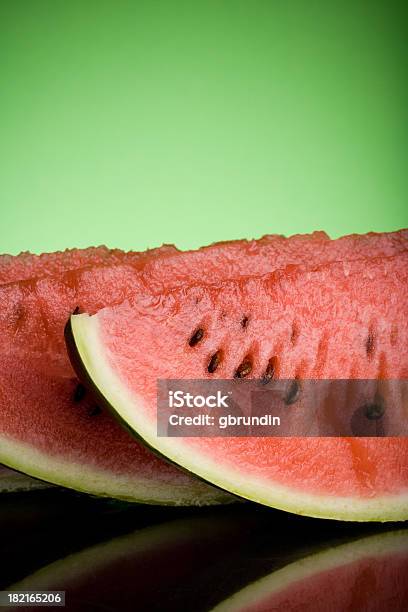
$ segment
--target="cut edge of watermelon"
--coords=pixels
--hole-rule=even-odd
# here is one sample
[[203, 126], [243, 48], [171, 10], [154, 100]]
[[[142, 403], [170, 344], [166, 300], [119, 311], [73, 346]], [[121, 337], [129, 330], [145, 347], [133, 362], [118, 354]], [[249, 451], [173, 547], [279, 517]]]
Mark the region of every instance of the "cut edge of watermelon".
[[175, 485], [171, 487], [166, 484], [161, 485], [154, 481], [140, 478], [135, 475], [127, 477], [121, 476], [105, 471], [92, 469], [88, 465], [86, 471], [82, 464], [63, 460], [53, 456], [52, 460], [46, 455], [31, 446], [5, 436], [0, 436], [0, 463], [8, 467], [45, 482], [71, 489], [79, 492], [101, 497], [107, 497], [135, 503], [156, 505], [175, 506], [207, 506], [234, 501], [225, 492], [206, 486], [197, 479], [196, 488]]
[[216, 606], [212, 612], [235, 612], [246, 609], [246, 606], [261, 603], [263, 597], [269, 597], [275, 593], [281, 592], [292, 585], [322, 572], [326, 572], [370, 557], [384, 556], [391, 553], [408, 552], [408, 534], [406, 530], [398, 530], [370, 536], [316, 553], [289, 564], [248, 585]]
[[311, 494], [290, 488], [278, 483], [266, 485], [260, 478], [257, 482], [252, 476], [249, 482], [231, 468], [223, 466], [222, 473], [219, 463], [208, 458], [197, 458], [197, 453], [186, 444], [181, 448], [183, 438], [157, 437], [156, 427], [143, 418], [145, 401], [142, 396], [131, 394], [111, 367], [105, 355], [106, 349], [101, 341], [98, 317], [84, 314], [70, 316], [66, 329], [67, 345], [71, 360], [76, 368], [80, 368], [108, 409], [116, 415], [125, 427], [155, 452], [205, 481], [239, 497], [288, 512], [319, 518], [349, 521], [375, 522], [403, 521], [408, 519], [408, 493], [361, 499], [325, 495]]

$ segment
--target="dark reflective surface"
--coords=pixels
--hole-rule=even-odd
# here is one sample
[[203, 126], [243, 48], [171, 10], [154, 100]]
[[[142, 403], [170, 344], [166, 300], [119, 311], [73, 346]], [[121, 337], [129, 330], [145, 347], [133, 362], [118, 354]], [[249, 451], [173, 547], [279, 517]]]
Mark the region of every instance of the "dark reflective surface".
[[99, 500], [59, 490], [51, 490], [25, 494], [4, 495], [0, 498], [1, 588], [66, 590], [67, 610], [207, 611], [220, 604], [224, 610], [379, 610], [406, 610], [408, 605], [408, 531], [401, 530], [401, 525], [375, 525], [344, 523], [300, 517], [250, 504], [227, 508], [185, 509], [138, 506], [106, 500]]

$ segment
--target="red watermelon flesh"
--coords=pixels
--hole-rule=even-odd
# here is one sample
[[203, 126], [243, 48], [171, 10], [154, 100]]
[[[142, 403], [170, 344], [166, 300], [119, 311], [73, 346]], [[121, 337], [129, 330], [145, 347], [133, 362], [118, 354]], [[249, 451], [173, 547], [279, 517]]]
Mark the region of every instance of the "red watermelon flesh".
[[[67, 461], [72, 456], [77, 461], [89, 461], [89, 465], [100, 465], [102, 470], [116, 462], [120, 469], [126, 465], [127, 474], [135, 470], [141, 460], [130, 444], [127, 436], [108, 418], [95, 419], [94, 406], [87, 406], [85, 399], [78, 403], [85, 406], [80, 412], [75, 401], [76, 385], [73, 372], [68, 363], [63, 342], [63, 327], [70, 313], [78, 306], [85, 312], [95, 312], [107, 305], [117, 304], [137, 294], [181, 284], [183, 268], [185, 284], [203, 275], [203, 270], [208, 270], [207, 282], [235, 274], [242, 275], [264, 271], [266, 266], [272, 269], [294, 259], [302, 261], [307, 250], [309, 259], [314, 251], [330, 259], [330, 248], [321, 245], [332, 245], [331, 258], [360, 256], [362, 252], [377, 254], [401, 249], [406, 236], [403, 232], [393, 234], [348, 237], [332, 242], [324, 235], [317, 233], [309, 237], [297, 236], [287, 239], [279, 237], [267, 237], [258, 242], [239, 242], [214, 245], [192, 253], [167, 254], [157, 260], [138, 258], [138, 264], [109, 266], [68, 271], [59, 278], [32, 279], [0, 288], [0, 327], [4, 347], [1, 352], [3, 382], [0, 400], [4, 417], [1, 429], [16, 440], [25, 441], [30, 448], [42, 449], [45, 466], [49, 465], [48, 449], [53, 448], [56, 457], [63, 456]], [[31, 468], [31, 460], [28, 455], [25, 470], [44, 478], [44, 463]], [[11, 450], [4, 452], [4, 460], [13, 466], [20, 465]], [[116, 442], [109, 455], [100, 443], [101, 438]], [[143, 449], [141, 454], [149, 457], [147, 472], [151, 477], [150, 456]], [[190, 256], [197, 259], [196, 264], [188, 266]], [[56, 480], [55, 473], [47, 477]], [[86, 429], [86, 435], [81, 436], [82, 429]], [[63, 439], [71, 440], [68, 446]]]
[[[25, 251], [18, 256], [0, 255], [0, 285], [21, 280], [44, 276], [57, 276], [68, 270], [72, 270], [87, 266], [110, 265], [117, 263], [139, 263], [140, 258], [145, 263], [158, 257], [158, 261], [152, 262], [150, 274], [156, 282], [168, 282], [167, 267], [171, 268], [173, 275], [172, 285], [184, 284], [187, 275], [190, 281], [194, 279], [201, 281], [203, 269], [208, 275], [215, 274], [216, 279], [234, 278], [241, 275], [255, 275], [267, 273], [274, 269], [293, 263], [317, 264], [335, 260], [352, 259], [379, 256], [390, 256], [407, 249], [408, 241], [408, 230], [385, 233], [354, 234], [332, 240], [322, 231], [306, 235], [295, 235], [288, 238], [278, 235], [267, 235], [258, 240], [240, 240], [216, 243], [197, 250], [182, 252], [172, 245], [166, 245], [143, 252], [125, 252], [119, 249], [109, 249], [104, 246], [81, 249], [69, 249], [65, 251], [36, 255]], [[170, 258], [168, 262], [163, 262], [162, 257]], [[251, 260], [251, 265], [246, 259], [247, 255]]]
[[14, 350], [17, 346], [30, 347], [37, 352], [55, 350], [59, 359], [65, 360], [63, 345], [63, 328], [70, 313], [77, 307], [92, 314], [105, 306], [117, 304], [135, 293], [140, 283], [155, 293], [196, 282], [213, 283], [244, 276], [258, 276], [292, 264], [300, 265], [306, 268], [332, 261], [350, 261], [362, 258], [388, 256], [408, 250], [408, 229], [393, 233], [344, 236], [336, 240], [330, 240], [324, 232], [316, 232], [310, 235], [296, 235], [289, 238], [278, 236], [267, 236], [257, 241], [237, 241], [215, 244], [195, 251], [181, 252], [167, 245], [144, 253], [122, 253], [123, 261], [120, 265], [91, 267], [66, 271], [58, 277], [28, 279], [24, 282], [8, 284], [0, 288], [0, 332], [4, 340], [3, 346]]
[[[171, 460], [214, 484], [247, 498], [298, 513], [352, 520], [392, 520], [408, 518], [408, 438], [182, 438], [156, 437], [156, 379], [232, 378], [244, 362], [251, 364], [249, 376], [259, 378], [265, 376], [272, 359], [275, 377], [306, 379], [363, 378], [408, 379], [408, 253], [389, 258], [330, 264], [305, 272], [295, 267], [266, 276], [210, 286], [194, 286], [158, 296], [141, 293], [127, 304], [102, 310], [95, 316], [81, 315], [71, 317], [72, 333], [76, 343], [72, 356], [122, 420], [151, 446]], [[203, 330], [202, 340], [193, 346], [188, 343], [198, 328]], [[407, 398], [402, 398], [404, 410], [408, 411]]]
[[276, 235], [265, 236], [259, 240], [246, 241], [246, 240], [218, 243], [193, 251], [172, 253], [168, 253], [164, 259], [160, 258], [150, 262], [145, 270], [151, 289], [160, 292], [167, 288], [181, 286], [191, 282], [213, 283], [243, 276], [259, 276], [292, 264], [301, 265], [306, 268], [334, 261], [347, 261], [377, 257], [388, 257], [408, 250], [408, 228], [397, 232], [383, 233], [371, 233], [363, 235], [354, 234], [331, 240], [323, 231], [307, 235], [295, 235], [288, 238]]
[[128, 260], [137, 264], [140, 259], [145, 261], [157, 256], [177, 252], [176, 248], [170, 245], [165, 245], [161, 247], [143, 252], [125, 252], [119, 249], [109, 249], [105, 246], [91, 247], [84, 249], [68, 249], [63, 251], [38, 255], [27, 252], [23, 252], [16, 256], [10, 255], [0, 255], [0, 285], [26, 279], [45, 276], [57, 276], [67, 271], [89, 266], [104, 265], [111, 265]]
[[88, 265], [98, 265], [121, 260], [122, 252], [118, 250], [110, 250], [104, 246], [92, 247], [85, 249], [72, 249], [59, 252], [37, 255], [27, 252], [23, 252], [16, 256], [10, 255], [0, 255], [0, 284], [8, 283], [44, 275], [57, 275], [67, 270], [78, 268]]

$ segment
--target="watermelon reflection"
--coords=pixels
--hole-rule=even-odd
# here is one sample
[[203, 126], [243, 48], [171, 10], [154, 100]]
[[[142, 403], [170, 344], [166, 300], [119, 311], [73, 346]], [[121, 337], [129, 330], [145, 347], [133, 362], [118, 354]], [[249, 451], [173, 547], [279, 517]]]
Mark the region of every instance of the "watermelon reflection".
[[[105, 518], [98, 501], [93, 518], [99, 517], [101, 534], [122, 534], [110, 540], [83, 548], [79, 539], [76, 552], [43, 567], [41, 561], [41, 549], [37, 551], [39, 562], [34, 573], [13, 583], [13, 589], [66, 590], [66, 609], [79, 610], [203, 611], [218, 610], [249, 612], [266, 612], [270, 610], [362, 610], [403, 610], [408, 596], [408, 588], [404, 578], [408, 573], [408, 530], [385, 531], [379, 526], [373, 535], [373, 526], [338, 523], [300, 517], [252, 506], [191, 511], [187, 510], [106, 506]], [[59, 524], [66, 524], [68, 533], [78, 527], [82, 512], [84, 533], [91, 531], [92, 503], [82, 501], [77, 508], [71, 506], [66, 517], [58, 513]], [[32, 533], [36, 528], [35, 521], [29, 526]], [[58, 503], [67, 503], [65, 495]], [[60, 549], [64, 551], [62, 532]], [[51, 536], [55, 544], [56, 534], [52, 531]], [[46, 497], [48, 509], [51, 492]], [[18, 525], [14, 524], [14, 532], [18, 533]], [[28, 541], [25, 533], [23, 538], [26, 546]], [[90, 541], [83, 535], [83, 543]]]

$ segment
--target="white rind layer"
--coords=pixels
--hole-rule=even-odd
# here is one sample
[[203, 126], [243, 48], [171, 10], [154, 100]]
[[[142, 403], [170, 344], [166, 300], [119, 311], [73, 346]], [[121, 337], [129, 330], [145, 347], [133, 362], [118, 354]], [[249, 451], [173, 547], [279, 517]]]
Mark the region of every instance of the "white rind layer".
[[202, 506], [226, 502], [228, 497], [198, 481], [194, 487], [181, 486], [158, 483], [151, 479], [138, 478], [137, 475], [122, 476], [106, 471], [93, 469], [89, 466], [53, 456], [52, 458], [31, 446], [10, 438], [0, 436], [0, 462], [9, 467], [50, 483], [100, 497], [108, 497], [133, 502], [149, 504], [185, 506], [193, 505]]
[[55, 456], [51, 457], [32, 446], [3, 435], [0, 438], [0, 463], [38, 479], [45, 481], [81, 492], [101, 497], [108, 497], [133, 502], [149, 504], [184, 506], [194, 505], [199, 506], [211, 505], [229, 501], [226, 494], [198, 481], [191, 486], [181, 486], [174, 484], [159, 483], [151, 479], [138, 478], [137, 474], [121, 475], [91, 467], [91, 466]]
[[145, 418], [145, 402], [142, 396], [130, 392], [110, 365], [106, 355], [106, 349], [101, 338], [98, 315], [79, 314], [71, 316], [71, 329], [78, 353], [84, 367], [94, 384], [120, 418], [148, 445], [173, 462], [192, 472], [207, 481], [236, 495], [265, 505], [301, 515], [349, 521], [400, 521], [408, 519], [408, 491], [401, 494], [366, 498], [344, 497], [307, 493], [298, 489], [288, 487], [276, 482], [272, 483], [252, 477], [247, 479], [238, 471], [229, 466], [222, 466], [210, 457], [197, 454], [197, 449], [189, 445], [188, 438], [157, 437], [156, 423]]

